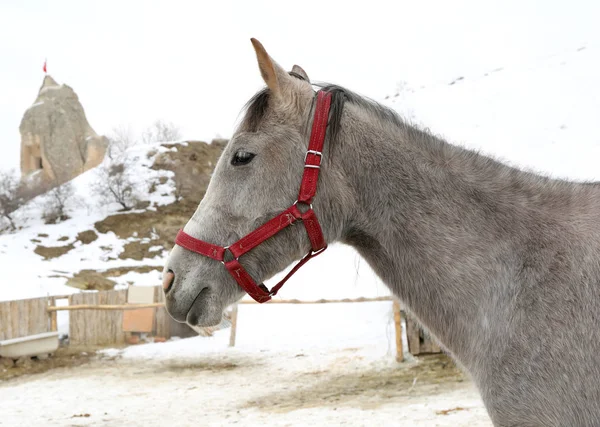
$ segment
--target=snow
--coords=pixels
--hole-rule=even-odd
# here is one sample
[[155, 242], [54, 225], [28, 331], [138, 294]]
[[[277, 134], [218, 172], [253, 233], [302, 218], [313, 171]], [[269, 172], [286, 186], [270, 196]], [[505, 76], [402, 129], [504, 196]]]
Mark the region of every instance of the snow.
[[[99, 360], [85, 366], [52, 372], [0, 387], [0, 405], [4, 405], [1, 422], [35, 425], [127, 425], [156, 426], [164, 424], [166, 410], [175, 410], [170, 417], [176, 425], [200, 424], [210, 426], [239, 424], [246, 425], [340, 425], [359, 426], [377, 423], [420, 426], [491, 425], [478, 393], [469, 382], [430, 382], [415, 369], [423, 362], [411, 358], [399, 366], [395, 361], [393, 330], [390, 302], [316, 305], [309, 310], [306, 306], [240, 305], [236, 347], [228, 347], [229, 330], [219, 330], [210, 338], [175, 339], [168, 342], [101, 350]], [[46, 393], [50, 390], [61, 399], [48, 399]], [[83, 419], [74, 415], [91, 414]], [[303, 319], [297, 323], [289, 319]]]
[[[287, 351], [317, 351], [335, 348], [363, 347], [369, 350], [374, 358], [392, 360], [395, 354], [394, 327], [392, 319], [392, 304], [388, 301], [363, 303], [341, 303], [305, 305], [272, 304], [267, 306], [251, 304], [238, 306], [238, 323], [236, 335], [236, 350], [254, 352], [275, 351], [283, 349]], [[199, 352], [220, 352], [229, 348], [229, 329], [215, 331], [215, 336], [208, 338], [201, 337], [170, 342], [135, 346], [119, 350], [119, 354], [125, 358], [140, 358], [145, 359], [177, 357], [179, 358], [192, 357]], [[281, 319], [303, 319], [296, 322], [282, 322]], [[115, 352], [111, 349], [101, 351]]]
[[113, 277], [111, 280], [117, 281], [117, 286], [114, 287], [117, 289], [122, 289], [126, 288], [130, 285], [141, 286], [156, 286], [162, 282], [162, 271], [155, 270], [147, 273], [140, 273], [133, 271], [127, 273], [117, 277]]
[[[95, 229], [93, 224], [119, 211], [120, 206], [115, 203], [107, 205], [91, 191], [91, 185], [97, 179], [96, 170], [92, 169], [75, 178], [71, 182], [75, 190], [75, 199], [68, 208], [71, 218], [58, 224], [45, 224], [41, 217], [45, 195], [39, 196], [29, 202], [15, 213], [15, 222], [23, 228], [17, 232], [0, 234], [0, 265], [5, 273], [5, 279], [0, 285], [0, 301], [36, 297], [48, 295], [66, 295], [80, 291], [64, 284], [75, 273], [84, 269], [103, 270], [116, 267], [149, 265], [162, 266], [164, 262], [165, 252], [156, 250], [156, 256], [150, 259], [134, 260], [124, 260], [117, 258], [127, 241], [119, 238], [112, 232], [98, 233], [98, 239], [89, 244], [83, 245], [75, 239], [79, 232]], [[130, 148], [126, 154], [131, 160], [133, 167], [131, 175], [142, 200], [146, 200], [155, 206], [174, 202], [172, 172], [150, 169], [155, 157], [147, 154], [153, 151], [157, 154], [162, 146], [155, 144], [141, 144]], [[39, 245], [52, 247], [67, 246], [71, 244], [75, 245], [73, 249], [61, 256], [47, 261], [32, 251]], [[162, 176], [169, 178], [165, 184], [157, 184], [154, 193], [148, 193], [147, 188], [150, 182], [155, 181]], [[116, 281], [121, 284], [133, 277], [129, 275], [129, 279], [120, 278]], [[126, 214], [138, 212], [134, 210]], [[143, 239], [127, 239], [130, 241]]]
[[[444, 426], [492, 426], [475, 389], [468, 383], [432, 384], [421, 381], [419, 377], [408, 378], [400, 384], [391, 383], [388, 378], [411, 368], [412, 363], [399, 367], [375, 358], [368, 349], [336, 349], [308, 354], [300, 352], [251, 352], [233, 349], [226, 352], [205, 353], [197, 351], [191, 356], [178, 356], [175, 351], [166, 357], [147, 359], [128, 358], [112, 361], [102, 360], [76, 368], [54, 371], [22, 381], [13, 381], [7, 386], [0, 385], [1, 425], [85, 426], [90, 425], [117, 426], [163, 426], [166, 420], [175, 425], [228, 426], [232, 425], [267, 426], [302, 425], [343, 425], [354, 426], [377, 425]], [[49, 390], [60, 399], [47, 398]]]
[[451, 142], [482, 151], [522, 168], [535, 170], [557, 177], [581, 180], [600, 180], [597, 162], [600, 157], [600, 132], [596, 121], [600, 111], [600, 86], [597, 81], [600, 70], [600, 46], [589, 46], [581, 42], [566, 50], [518, 64], [492, 69], [484, 73], [464, 74], [462, 79], [453, 84], [448, 80], [417, 86], [404, 82], [396, 93], [384, 102], [415, 122], [430, 128], [435, 133], [439, 133]]

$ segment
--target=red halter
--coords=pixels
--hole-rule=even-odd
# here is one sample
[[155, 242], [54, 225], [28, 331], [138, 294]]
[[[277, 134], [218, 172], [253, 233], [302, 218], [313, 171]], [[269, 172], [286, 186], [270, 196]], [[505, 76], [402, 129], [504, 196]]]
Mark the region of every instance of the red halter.
[[[194, 238], [180, 229], [174, 242], [181, 247], [216, 260], [222, 262], [239, 286], [247, 292], [256, 302], [263, 303], [270, 300], [290, 277], [303, 265], [313, 257], [323, 252], [327, 247], [320, 225], [312, 206], [312, 201], [316, 193], [318, 179], [322, 157], [322, 150], [325, 138], [331, 101], [331, 92], [318, 91], [317, 99], [309, 145], [305, 157], [304, 172], [297, 201], [286, 210], [228, 247], [222, 247]], [[239, 262], [239, 257], [273, 236], [300, 219], [304, 225], [311, 244], [311, 249], [282, 280], [269, 291], [263, 284], [258, 285]], [[308, 205], [309, 209], [303, 213], [298, 208], [298, 203]], [[229, 261], [225, 261], [225, 254], [228, 250], [234, 257]]]

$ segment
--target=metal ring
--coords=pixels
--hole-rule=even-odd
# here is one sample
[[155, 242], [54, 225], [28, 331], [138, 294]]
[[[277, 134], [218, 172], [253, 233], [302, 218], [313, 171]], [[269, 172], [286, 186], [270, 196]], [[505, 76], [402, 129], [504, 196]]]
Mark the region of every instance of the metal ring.
[[225, 260], [225, 256], [227, 253], [228, 250], [231, 255], [232, 255], [234, 261], [235, 260], [239, 260], [239, 257], [236, 257], [232, 252], [230, 249], [230, 246], [227, 246], [223, 247], [224, 251], [223, 255], [223, 259], [221, 262], [224, 266], [226, 262]]
[[299, 204], [297, 203], [302, 203], [309, 206], [309, 209], [307, 210], [311, 210], [313, 209], [313, 205], [311, 201], [311, 203], [299, 202], [299, 200], [297, 200], [292, 204], [296, 206]]

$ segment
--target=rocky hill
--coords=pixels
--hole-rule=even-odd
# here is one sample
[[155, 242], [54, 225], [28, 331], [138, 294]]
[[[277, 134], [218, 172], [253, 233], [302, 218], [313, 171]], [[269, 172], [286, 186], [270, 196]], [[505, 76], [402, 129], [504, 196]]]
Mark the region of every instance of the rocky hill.
[[108, 143], [106, 138], [97, 134], [88, 123], [83, 107], [73, 89], [67, 85], [59, 85], [50, 75], [46, 75], [35, 102], [25, 112], [20, 125], [21, 141], [21, 173], [24, 178], [34, 179], [34, 187], [49, 188], [68, 181], [80, 174], [102, 163]]
[[204, 194], [213, 169], [225, 144], [226, 140], [215, 140], [211, 143], [193, 141], [137, 145], [127, 150], [129, 175], [132, 179], [136, 200], [135, 208], [124, 212], [118, 203], [107, 203], [93, 190], [102, 177], [100, 172], [109, 162], [108, 156], [100, 167], [88, 171], [72, 180], [70, 185], [75, 189], [67, 202], [68, 219], [54, 224], [45, 223], [43, 213], [50, 194], [41, 195], [29, 201], [15, 213], [16, 231], [10, 232], [7, 228], [0, 236], [0, 256], [10, 267], [7, 280], [0, 284], [0, 301], [51, 294], [67, 294], [83, 289], [108, 289], [123, 287], [134, 282], [138, 285], [156, 285], [160, 283], [160, 273], [166, 255], [172, 246], [176, 233], [190, 218]]

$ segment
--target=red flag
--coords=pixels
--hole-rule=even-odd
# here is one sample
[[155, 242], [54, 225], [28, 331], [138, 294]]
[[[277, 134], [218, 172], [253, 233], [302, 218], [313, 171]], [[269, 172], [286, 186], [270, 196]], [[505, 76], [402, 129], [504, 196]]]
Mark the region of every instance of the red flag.
[[44, 63], [43, 68], [43, 72], [46, 73], [47, 73], [47, 60], [45, 60]]

